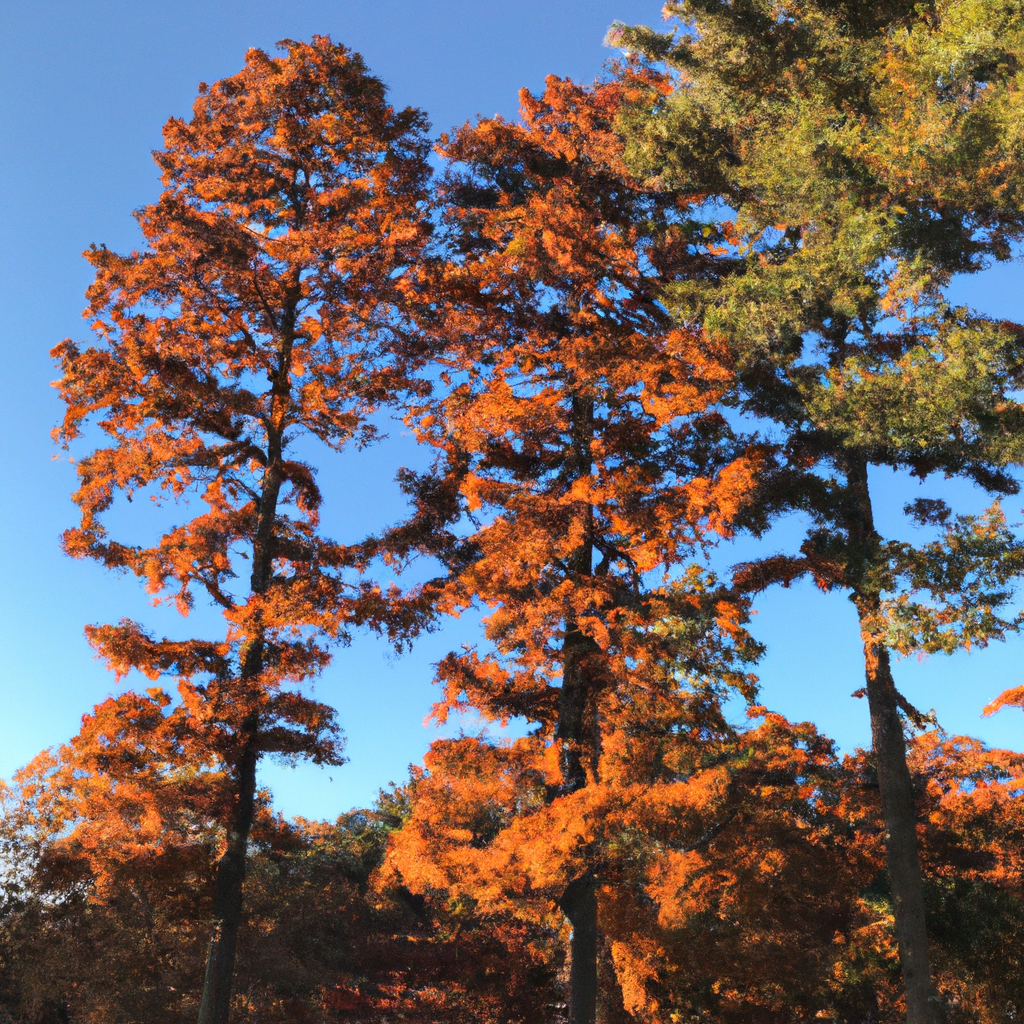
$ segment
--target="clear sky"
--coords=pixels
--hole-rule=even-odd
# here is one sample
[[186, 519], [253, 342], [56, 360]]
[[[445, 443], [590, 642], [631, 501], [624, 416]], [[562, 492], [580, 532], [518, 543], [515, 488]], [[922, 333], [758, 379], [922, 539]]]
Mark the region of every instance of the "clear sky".
[[[92, 657], [82, 635], [83, 624], [132, 617], [168, 635], [219, 631], [218, 615], [198, 609], [186, 627], [165, 609], [151, 609], [136, 582], [60, 555], [57, 537], [75, 518], [69, 498], [75, 473], [56, 453], [48, 433], [60, 414], [48, 350], [65, 336], [87, 339], [80, 313], [90, 273], [79, 253], [93, 242], [127, 250], [138, 242], [131, 210], [157, 198], [158, 176], [149, 153], [161, 144], [160, 127], [169, 116], [187, 116], [199, 81], [212, 81], [239, 70], [246, 48], [325, 33], [363, 54], [372, 70], [389, 84], [395, 104], [424, 107], [438, 133], [480, 114], [514, 114], [519, 87], [540, 88], [547, 73], [591, 80], [611, 54], [601, 43], [611, 21], [657, 23], [658, 0], [520, 0], [516, 5], [463, 0], [167, 0], [158, 4], [124, 0], [25, 0], [0, 7], [0, 408], [0, 778], [75, 732], [81, 715], [114, 690], [115, 682]], [[371, 638], [356, 638], [317, 685], [316, 695], [337, 707], [348, 738], [349, 765], [331, 770], [269, 766], [262, 772], [283, 812], [324, 818], [369, 801], [388, 780], [400, 781], [436, 733], [422, 724], [432, 702], [431, 664], [474, 633], [464, 621], [428, 637], [399, 659]], [[761, 669], [764, 703], [795, 719], [811, 719], [847, 749], [869, 742], [866, 703], [848, 697], [863, 681], [853, 606], [840, 595], [821, 595], [805, 584], [767, 594], [759, 603], [755, 631], [770, 647]], [[1022, 682], [1020, 640], [981, 652], [898, 664], [897, 678], [915, 705], [936, 710], [945, 729], [980, 735], [992, 744], [1020, 747], [1024, 718], [1014, 710], [983, 721], [979, 711], [1001, 689]], [[352, 540], [401, 514], [393, 470], [420, 458], [411, 441], [398, 435], [376, 448], [322, 467], [326, 530], [338, 539]], [[1015, 263], [956, 286], [957, 298], [1001, 317], [1021, 320], [1024, 269]], [[884, 474], [877, 478], [881, 523], [897, 529], [895, 511], [916, 495], [940, 496], [950, 488], [912, 484]], [[719, 556], [726, 564], [751, 555], [749, 542]], [[979, 506], [964, 486], [953, 490], [958, 504]], [[772, 542], [782, 547], [794, 530], [783, 525]], [[1015, 518], [1024, 499], [1006, 505]]]

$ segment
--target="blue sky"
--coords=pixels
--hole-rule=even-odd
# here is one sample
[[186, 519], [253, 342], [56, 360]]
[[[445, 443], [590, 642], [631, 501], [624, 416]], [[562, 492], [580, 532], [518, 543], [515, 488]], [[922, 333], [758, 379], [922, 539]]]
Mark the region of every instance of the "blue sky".
[[[172, 0], [159, 4], [102, 0], [38, 0], [0, 5], [0, 238], [0, 390], [0, 458], [5, 471], [0, 500], [0, 778], [77, 730], [80, 716], [116, 688], [81, 637], [83, 624], [130, 616], [159, 631], [181, 632], [172, 611], [151, 608], [136, 582], [62, 556], [58, 534], [74, 521], [72, 467], [58, 459], [48, 433], [59, 415], [48, 349], [65, 337], [87, 338], [80, 314], [90, 271], [79, 255], [92, 241], [127, 250], [138, 241], [131, 210], [156, 198], [159, 178], [150, 157], [167, 117], [187, 115], [198, 83], [238, 71], [247, 48], [323, 33], [363, 53], [371, 69], [390, 85], [394, 103], [424, 107], [438, 133], [479, 114], [514, 114], [519, 87], [540, 88], [547, 73], [591, 80], [611, 54], [601, 43], [611, 21], [657, 23], [658, 0], [521, 0], [516, 5], [444, 0], [282, 0], [276, 3], [230, 0]], [[419, 642], [412, 653], [398, 659], [373, 638], [356, 638], [317, 685], [316, 695], [337, 707], [348, 741], [349, 765], [329, 770], [267, 766], [263, 774], [284, 813], [326, 817], [369, 801], [390, 779], [400, 781], [436, 733], [421, 725], [433, 699], [430, 664], [473, 635], [472, 623], [460, 622]], [[863, 684], [854, 609], [842, 595], [821, 595], [804, 583], [761, 598], [754, 630], [770, 647], [761, 669], [764, 703], [794, 719], [811, 719], [848, 749], [868, 741], [867, 707], [848, 695]], [[921, 708], [935, 708], [948, 731], [973, 733], [996, 745], [1019, 746], [1024, 720], [1015, 710], [982, 721], [979, 710], [1002, 688], [1021, 683], [1021, 641], [983, 651], [898, 664], [896, 673], [909, 698]], [[346, 456], [321, 474], [326, 497], [325, 528], [340, 539], [353, 539], [402, 512], [393, 471], [421, 459], [410, 439], [398, 435], [365, 453]], [[1014, 263], [955, 286], [955, 297], [1000, 317], [1023, 318], [1024, 268]], [[949, 487], [916, 485], [881, 473], [876, 480], [880, 523], [894, 523], [901, 504], [919, 495], [941, 496]], [[219, 632], [218, 615], [199, 608], [188, 630]], [[749, 543], [720, 556], [727, 563], [751, 556]], [[783, 548], [796, 529], [783, 523], [772, 542]], [[952, 489], [958, 505], [981, 504], [961, 487]], [[1024, 500], [1006, 505], [1013, 518]]]

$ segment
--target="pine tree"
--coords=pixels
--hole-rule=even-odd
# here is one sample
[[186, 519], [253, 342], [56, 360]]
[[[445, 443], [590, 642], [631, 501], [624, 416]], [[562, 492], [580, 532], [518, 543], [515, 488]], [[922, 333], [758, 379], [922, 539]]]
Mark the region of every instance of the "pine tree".
[[[888, 865], [910, 1024], [932, 1022], [942, 1013], [931, 982], [911, 780], [900, 711], [921, 722], [894, 686], [889, 651], [943, 649], [986, 641], [1017, 625], [996, 615], [1018, 556], [999, 510], [951, 529], [975, 537], [977, 560], [957, 565], [957, 548], [916, 552], [884, 540], [876, 527], [869, 473], [871, 466], [964, 477], [999, 495], [1018, 489], [1004, 466], [1019, 458], [1020, 409], [1009, 397], [1018, 372], [1021, 331], [949, 304], [942, 293], [951, 276], [1008, 256], [1024, 214], [1019, 158], [1020, 99], [1012, 84], [1023, 42], [1016, 4], [798, 3], [688, 1], [668, 6], [687, 26], [677, 37], [622, 28], [617, 39], [667, 63], [678, 72], [677, 89], [661, 107], [623, 123], [634, 171], [660, 174], [681, 189], [703, 182], [733, 242], [723, 257], [735, 270], [713, 288], [670, 288], [670, 304], [682, 323], [700, 323], [734, 353], [739, 378], [736, 403], [744, 413], [780, 432], [779, 459], [763, 479], [757, 532], [783, 511], [802, 511], [811, 525], [799, 554], [765, 558], [743, 568], [740, 580], [753, 591], [809, 573], [820, 587], [846, 589], [857, 609], [864, 645], [867, 694], [888, 839]], [[941, 502], [924, 499], [907, 510], [920, 522], [940, 526], [950, 518]], [[947, 582], [957, 574], [972, 581], [961, 599]], [[921, 588], [939, 601], [931, 607], [914, 596]]]
[[[663, 86], [658, 76], [628, 69], [591, 89], [550, 77], [542, 97], [523, 92], [521, 122], [493, 119], [466, 126], [441, 143], [450, 168], [441, 188], [443, 227], [453, 252], [442, 287], [450, 310], [435, 353], [441, 383], [436, 397], [409, 417], [419, 436], [439, 450], [436, 472], [404, 478], [419, 514], [386, 539], [393, 552], [428, 551], [442, 560], [449, 575], [433, 584], [437, 609], [457, 613], [470, 606], [486, 610], [487, 649], [450, 655], [438, 666], [445, 693], [436, 717], [469, 706], [491, 721], [524, 717], [558, 765], [545, 790], [564, 815], [585, 817], [591, 790], [600, 783], [603, 725], [624, 688], [667, 685], [659, 664], [676, 659], [749, 687], [739, 662], [753, 652], [741, 627], [744, 609], [697, 569], [681, 570], [697, 546], [729, 533], [731, 520], [746, 500], [760, 455], [743, 451], [711, 406], [733, 382], [731, 372], [689, 329], [673, 326], [657, 299], [664, 280], [711, 272], [703, 233], [689, 218], [689, 196], [641, 186], [625, 169], [613, 124], [620, 108]], [[597, 998], [599, 941], [595, 873], [584, 852], [561, 879], [557, 902], [572, 926], [570, 1017], [572, 1024], [593, 1024]]]
[[[359, 56], [318, 36], [311, 44], [284, 42], [282, 58], [251, 49], [241, 73], [201, 89], [190, 121], [169, 120], [157, 155], [164, 188], [159, 200], [136, 214], [147, 246], [124, 257], [101, 247], [86, 253], [96, 272], [87, 312], [98, 342], [85, 350], [68, 340], [53, 351], [64, 373], [57, 385], [68, 409], [56, 436], [67, 445], [86, 432], [103, 440], [78, 463], [81, 524], [64, 535], [65, 551], [141, 577], [149, 592], [187, 613], [197, 592], [223, 610], [227, 630], [220, 639], [160, 640], [133, 622], [89, 627], [89, 641], [115, 671], [179, 677], [185, 703], [231, 783], [219, 824], [223, 831], [201, 1022], [227, 1021], [249, 832], [254, 818], [257, 762], [271, 752], [337, 765], [341, 758], [332, 713], [297, 689], [329, 663], [330, 648], [356, 621], [392, 629], [386, 596], [355, 572], [364, 567], [360, 552], [321, 536], [315, 469], [295, 455], [295, 444], [308, 437], [334, 450], [373, 439], [372, 412], [408, 381], [402, 357], [415, 285], [411, 271], [430, 234], [424, 208], [428, 175], [424, 115], [413, 109], [396, 112]], [[108, 535], [103, 519], [118, 493], [171, 501], [189, 517], [148, 545], [122, 542]]]

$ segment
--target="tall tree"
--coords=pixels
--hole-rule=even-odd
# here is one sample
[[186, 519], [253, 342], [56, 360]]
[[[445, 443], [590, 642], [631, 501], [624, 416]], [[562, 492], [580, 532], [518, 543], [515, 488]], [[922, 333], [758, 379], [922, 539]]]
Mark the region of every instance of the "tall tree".
[[[1024, 186], [1019, 170], [1021, 100], [1013, 85], [1023, 46], [1018, 4], [961, 2], [938, 4], [687, 0], [667, 7], [686, 27], [675, 38], [642, 29], [621, 30], [618, 39], [670, 64], [678, 72], [677, 89], [661, 108], [625, 124], [635, 171], [660, 174], [682, 189], [703, 181], [734, 241], [725, 257], [736, 270], [713, 289], [670, 289], [673, 311], [686, 323], [698, 322], [730, 346], [738, 371], [737, 402], [745, 413], [781, 432], [778, 463], [764, 478], [759, 531], [781, 510], [802, 511], [811, 523], [799, 555], [771, 557], [744, 568], [745, 583], [755, 589], [810, 573], [820, 587], [847, 589], [860, 619], [873, 741], [887, 829], [888, 865], [910, 1023], [925, 1024], [942, 1015], [930, 977], [912, 781], [907, 765], [901, 710], [917, 718], [894, 686], [889, 651], [984, 641], [1014, 624], [990, 617], [1010, 574], [998, 548], [1013, 541], [998, 517], [963, 525], [965, 532], [995, 530], [999, 541], [966, 574], [977, 573], [965, 599], [949, 601], [944, 568], [923, 578], [917, 571], [930, 556], [887, 543], [877, 529], [870, 476], [872, 466], [964, 477], [995, 493], [1014, 493], [1018, 486], [1002, 467], [1019, 457], [1020, 409], [1009, 397], [1019, 371], [1020, 330], [946, 303], [942, 293], [952, 274], [977, 270], [990, 258], [1005, 258], [1022, 225]], [[916, 585], [940, 597], [940, 609], [910, 628]], [[939, 501], [922, 500], [907, 510], [921, 523], [943, 524], [950, 513]], [[948, 550], [955, 577], [957, 552]]]
[[[326, 709], [295, 689], [329, 662], [329, 646], [356, 620], [388, 628], [386, 602], [374, 585], [353, 579], [361, 555], [319, 534], [320, 497], [312, 466], [298, 459], [293, 446], [304, 436], [335, 450], [373, 438], [369, 415], [407, 379], [397, 349], [407, 329], [412, 267], [427, 240], [425, 118], [414, 108], [396, 112], [359, 56], [321, 36], [308, 44], [286, 41], [282, 58], [251, 49], [242, 72], [201, 90], [189, 122], [172, 118], [164, 128], [165, 148], [155, 154], [165, 186], [159, 200], [136, 214], [147, 248], [124, 256], [96, 247], [86, 254], [96, 271], [87, 312], [99, 343], [84, 350], [67, 340], [53, 351], [64, 373], [58, 385], [68, 411], [55, 436], [69, 445], [93, 422], [106, 440], [78, 462], [81, 524], [64, 535], [65, 551], [141, 577], [150, 592], [188, 611], [197, 591], [222, 608], [228, 629], [221, 639], [156, 640], [133, 622], [89, 628], [89, 640], [115, 671], [179, 676], [230, 779], [200, 1022], [222, 1024], [228, 1016], [248, 838], [253, 818], [257, 763], [269, 751], [338, 764]], [[110, 538], [103, 520], [118, 493], [178, 501], [190, 518], [165, 530], [151, 546]]]
[[[532, 724], [559, 767], [546, 799], [583, 811], [589, 788], [600, 782], [603, 723], [625, 686], [666, 686], [660, 665], [674, 659], [707, 670], [712, 662], [741, 687], [747, 680], [731, 662], [750, 654], [739, 624], [743, 612], [695, 569], [682, 579], [678, 571], [698, 544], [730, 531], [730, 521], [746, 499], [758, 453], [740, 454], [721, 416], [708, 409], [731, 383], [731, 373], [688, 328], [675, 328], [657, 299], [664, 280], [710, 272], [702, 230], [689, 219], [689, 196], [640, 185], [626, 170], [612, 123], [622, 106], [664, 86], [658, 76], [627, 69], [590, 89], [551, 77], [542, 96], [521, 93], [522, 121], [484, 120], [459, 130], [440, 147], [451, 165], [441, 188], [443, 225], [453, 252], [444, 285], [450, 310], [436, 355], [444, 387], [410, 419], [421, 438], [439, 450], [435, 473], [405, 476], [419, 513], [386, 540], [393, 551], [426, 550], [441, 558], [449, 575], [435, 585], [437, 606], [444, 611], [485, 608], [489, 649], [449, 655], [439, 666], [445, 693], [436, 716], [468, 705], [493, 721], [521, 717]], [[571, 1024], [593, 1024], [596, 1007], [599, 945], [594, 869], [584, 855], [562, 886], [557, 901], [572, 927], [570, 1014]], [[658, 627], [667, 617], [680, 624], [674, 631]]]

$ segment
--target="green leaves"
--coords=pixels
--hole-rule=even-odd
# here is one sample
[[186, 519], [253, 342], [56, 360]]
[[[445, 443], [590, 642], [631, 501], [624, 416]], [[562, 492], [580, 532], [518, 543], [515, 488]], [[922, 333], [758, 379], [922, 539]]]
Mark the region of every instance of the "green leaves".
[[[943, 524], [940, 538], [919, 547], [893, 541], [884, 546], [885, 568], [879, 571], [879, 583], [884, 595], [874, 629], [886, 646], [903, 654], [951, 652], [1004, 639], [1007, 633], [1019, 631], [1024, 621], [1024, 612], [1003, 611], [1016, 595], [1016, 586], [1024, 574], [1024, 543], [1016, 535], [997, 502], [980, 515], [960, 515], [949, 520], [948, 512], [922, 500], [913, 510], [919, 519]], [[927, 603], [916, 598], [922, 593], [928, 596]]]

